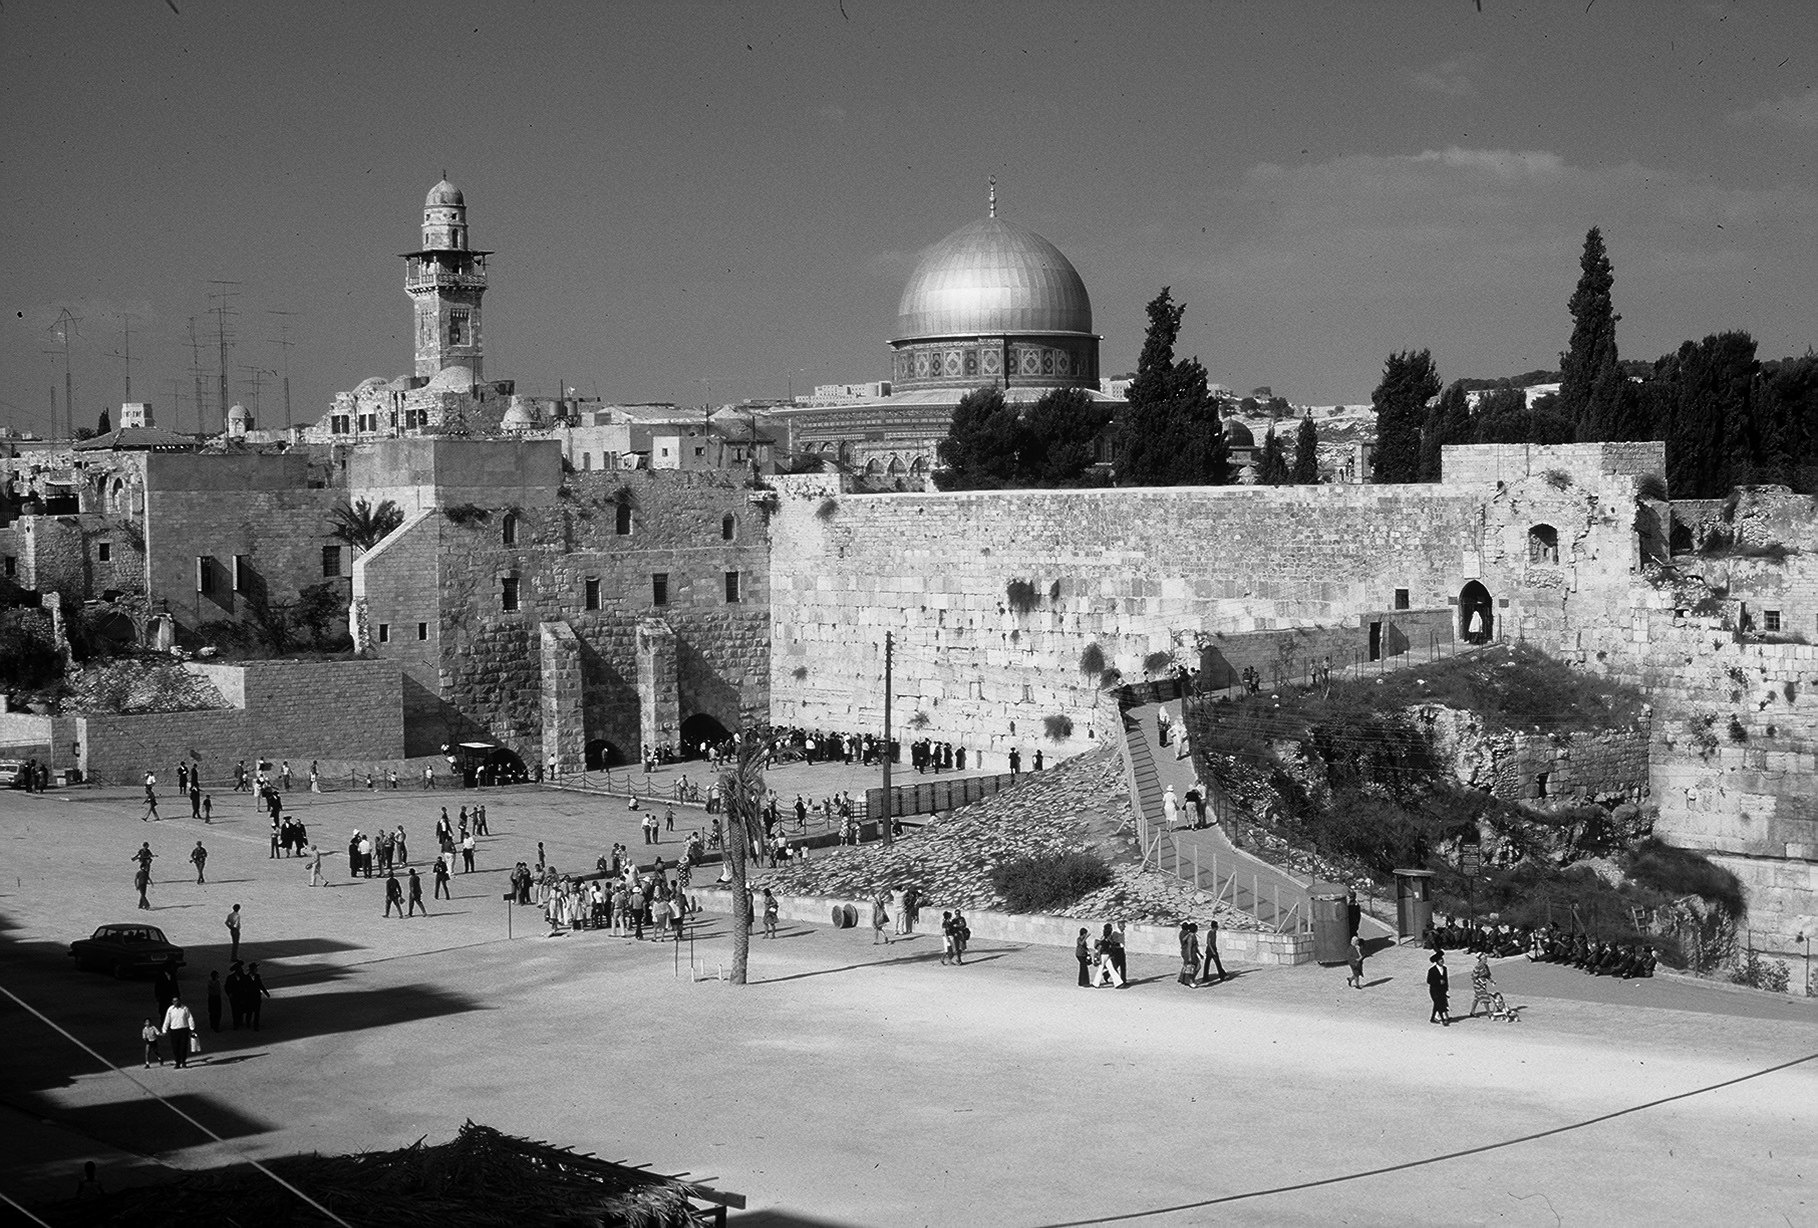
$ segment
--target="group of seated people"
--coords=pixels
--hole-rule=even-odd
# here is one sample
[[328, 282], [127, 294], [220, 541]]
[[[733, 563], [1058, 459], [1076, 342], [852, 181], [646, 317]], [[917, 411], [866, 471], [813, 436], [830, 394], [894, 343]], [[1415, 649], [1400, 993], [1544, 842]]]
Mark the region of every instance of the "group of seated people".
[[1423, 946], [1436, 950], [1462, 950], [1498, 958], [1526, 954], [1531, 961], [1567, 964], [1594, 975], [1610, 975], [1626, 979], [1652, 976], [1658, 961], [1652, 945], [1645, 942], [1620, 943], [1594, 940], [1585, 932], [1568, 933], [1554, 924], [1529, 930], [1507, 924], [1495, 925], [1448, 918], [1438, 925], [1429, 924], [1423, 936]]
[[1533, 932], [1528, 950], [1529, 960], [1568, 964], [1592, 975], [1608, 975], [1625, 979], [1651, 977], [1658, 961], [1652, 945], [1640, 942], [1619, 944], [1607, 941], [1594, 941], [1585, 933], [1568, 934], [1550, 926]]

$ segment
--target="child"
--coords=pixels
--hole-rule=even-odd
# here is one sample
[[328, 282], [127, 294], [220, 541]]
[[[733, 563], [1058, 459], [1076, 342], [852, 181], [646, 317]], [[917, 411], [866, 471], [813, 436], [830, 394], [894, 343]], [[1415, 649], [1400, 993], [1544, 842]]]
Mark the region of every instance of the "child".
[[152, 1020], [148, 1018], [144, 1020], [141, 1035], [144, 1044], [144, 1067], [149, 1069], [155, 1059], [161, 1068], [163, 1061], [159, 1048], [160, 1031]]
[[205, 823], [212, 823], [212, 794], [204, 794], [202, 801], [202, 809], [203, 819]]

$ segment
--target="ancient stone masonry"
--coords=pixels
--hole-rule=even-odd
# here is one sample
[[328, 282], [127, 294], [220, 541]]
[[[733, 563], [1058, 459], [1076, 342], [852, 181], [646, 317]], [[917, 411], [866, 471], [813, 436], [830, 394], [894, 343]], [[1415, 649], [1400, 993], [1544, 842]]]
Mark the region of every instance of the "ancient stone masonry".
[[[526, 487], [539, 501], [522, 505], [454, 503], [436, 486], [425, 497], [435, 508], [415, 516], [355, 565], [355, 618], [364, 648], [403, 665], [420, 693], [410, 702], [413, 747], [478, 737], [499, 742], [530, 762], [547, 759], [542, 623], [565, 623], [576, 639], [584, 736], [579, 760], [561, 762], [566, 769], [603, 758], [634, 761], [644, 745], [637, 637], [639, 619], [658, 618], [673, 631], [677, 718], [667, 740], [677, 741], [695, 717], [727, 732], [768, 715], [767, 597], [770, 588], [766, 515], [735, 476], [712, 472], [572, 474], [542, 502], [537, 483]], [[558, 444], [545, 442], [524, 447], [557, 456]]]
[[564, 765], [579, 765], [583, 762], [585, 739], [584, 702], [579, 640], [565, 622], [547, 621], [539, 626], [542, 665], [541, 690], [544, 759], [554, 757], [558, 770]]
[[[1151, 653], [1177, 654], [1226, 634], [1366, 623], [1403, 603], [1413, 612], [1448, 609], [1462, 621], [1467, 604], [1482, 602], [1492, 636], [1557, 642], [1577, 620], [1594, 620], [1623, 602], [1643, 562], [1636, 525], [1636, 470], [1660, 466], [1662, 451], [1657, 443], [1614, 454], [1606, 444], [1549, 449], [1546, 468], [1530, 473], [1477, 448], [1447, 449], [1448, 475], [1461, 452], [1465, 479], [1434, 485], [1049, 491], [851, 496], [826, 478], [778, 478], [778, 510], [773, 519], [772, 699], [779, 722], [844, 730], [881, 729], [882, 636], [894, 631], [898, 711], [927, 714], [924, 735], [1002, 754], [1047, 743], [1050, 755], [1075, 753], [1091, 745], [1099, 678], [1081, 673], [1082, 654], [1093, 644], [1124, 677], [1140, 677]], [[1074, 735], [1055, 744], [1045, 735], [1048, 716], [1069, 717]]]
[[1595, 731], [1552, 734], [1486, 730], [1480, 716], [1435, 705], [1422, 705], [1413, 713], [1454, 778], [1466, 786], [1485, 790], [1501, 800], [1547, 805], [1615, 804], [1643, 802], [1649, 795], [1649, 736], [1646, 729], [1615, 728]]

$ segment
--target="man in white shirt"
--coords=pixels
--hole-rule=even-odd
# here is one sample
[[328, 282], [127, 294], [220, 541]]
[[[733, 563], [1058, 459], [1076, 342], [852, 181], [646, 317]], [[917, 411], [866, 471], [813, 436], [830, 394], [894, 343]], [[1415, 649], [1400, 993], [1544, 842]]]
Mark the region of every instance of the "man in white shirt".
[[174, 1060], [174, 1066], [179, 1069], [185, 1068], [189, 1054], [191, 1038], [196, 1027], [192, 1012], [182, 1002], [180, 997], [174, 997], [166, 1011], [162, 1024], [162, 1031], [170, 1038]]

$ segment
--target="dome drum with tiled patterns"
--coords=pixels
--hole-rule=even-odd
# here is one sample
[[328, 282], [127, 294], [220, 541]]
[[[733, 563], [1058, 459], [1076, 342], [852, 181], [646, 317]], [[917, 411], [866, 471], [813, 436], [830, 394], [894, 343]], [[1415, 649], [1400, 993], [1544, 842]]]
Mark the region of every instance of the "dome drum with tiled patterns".
[[1099, 338], [1092, 332], [1091, 304], [1083, 281], [1071, 263], [1053, 244], [1027, 229], [994, 216], [962, 227], [924, 252], [901, 297], [892, 382], [900, 389], [1005, 385], [1050, 387], [1097, 386]]

